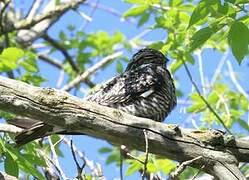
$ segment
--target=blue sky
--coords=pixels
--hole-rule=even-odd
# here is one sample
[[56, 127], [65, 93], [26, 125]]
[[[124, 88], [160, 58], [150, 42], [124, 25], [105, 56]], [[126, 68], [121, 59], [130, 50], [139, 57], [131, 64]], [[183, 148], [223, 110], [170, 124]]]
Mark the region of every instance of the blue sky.
[[[88, 24], [84, 30], [86, 32], [107, 31], [110, 35], [117, 31], [124, 33], [128, 40], [143, 31], [153, 23], [153, 18], [145, 25], [139, 28], [134, 24], [129, 23], [125, 21], [121, 23], [120, 18], [102, 10], [97, 9], [93, 15], [93, 21]], [[98, 153], [98, 149], [104, 146], [112, 147], [111, 145], [105, 141], [85, 136], [75, 136], [73, 139], [79, 150], [83, 151], [89, 159], [99, 163], [102, 165], [104, 174], [108, 179], [119, 178], [119, 170], [114, 164], [106, 166], [105, 163], [106, 156]], [[73, 24], [80, 29], [85, 22], [77, 13], [70, 11], [63, 16], [49, 31], [49, 34], [56, 39], [60, 30], [65, 29], [68, 24]], [[216, 69], [218, 63], [224, 54], [211, 49], [207, 49], [202, 52], [204, 74], [206, 78], [211, 79]], [[240, 67], [237, 63], [229, 51], [228, 58], [232, 64], [234, 69], [238, 76], [238, 80], [243, 87], [248, 91], [249, 90], [248, 73], [248, 59], [245, 60]], [[184, 112], [186, 107], [179, 104], [166, 120], [166, 123], [178, 123], [185, 127], [193, 127], [192, 121], [186, 121], [187, 114]], [[40, 61], [39, 60], [40, 70], [41, 70], [40, 74], [49, 80], [42, 85], [45, 87], [56, 87], [56, 82], [60, 72], [54, 68]], [[76, 177], [76, 167], [72, 159], [72, 156], [69, 148], [62, 144], [62, 149], [65, 156], [64, 158], [60, 158], [61, 165], [65, 173], [68, 177]], [[178, 79], [179, 87], [186, 96], [181, 100], [187, 100], [187, 94], [193, 89], [191, 83], [186, 75], [185, 69], [181, 68], [175, 75]], [[102, 82], [112, 77], [117, 74], [115, 62], [103, 71], [98, 71], [94, 79], [95, 82]], [[122, 13], [132, 6], [130, 5], [118, 0], [108, 0], [110, 1], [99, 0], [100, 4], [117, 10]], [[144, 38], [151, 41], [164, 40], [168, 34], [163, 30], [154, 30], [146, 36]], [[190, 70], [195, 81], [200, 87], [200, 78], [197, 60], [195, 65], [189, 65]], [[79, 9], [88, 15], [92, 9], [88, 6], [81, 5]], [[22, 0], [18, 6], [24, 10], [31, 1], [26, 1]], [[52, 56], [58, 59], [62, 58], [61, 53], [54, 53]], [[124, 178], [126, 179], [133, 179], [139, 176], [136, 173], [135, 175]], [[226, 65], [225, 65], [222, 72], [226, 77]], [[125, 55], [131, 58], [132, 54], [125, 52]], [[76, 96], [83, 97], [83, 93], [78, 93]], [[240, 127], [234, 127], [239, 131], [240, 131]], [[171, 58], [171, 62], [175, 61]], [[231, 88], [235, 88], [232, 85]]]

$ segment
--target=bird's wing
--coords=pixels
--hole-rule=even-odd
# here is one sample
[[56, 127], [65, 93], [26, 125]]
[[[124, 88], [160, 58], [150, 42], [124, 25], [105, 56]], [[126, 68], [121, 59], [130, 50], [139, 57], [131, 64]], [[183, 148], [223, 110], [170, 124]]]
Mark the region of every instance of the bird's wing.
[[101, 86], [94, 94], [90, 95], [86, 98], [86, 100], [98, 103], [103, 105], [114, 104], [114, 103], [127, 102], [134, 99], [134, 98], [141, 97], [146, 97], [153, 93], [156, 88], [161, 86], [162, 81], [163, 83], [163, 78], [161, 74], [162, 73], [157, 73], [152, 67], [146, 66], [148, 67], [139, 68], [135, 70], [131, 71], [124, 72], [124, 73], [120, 75], [115, 77]]

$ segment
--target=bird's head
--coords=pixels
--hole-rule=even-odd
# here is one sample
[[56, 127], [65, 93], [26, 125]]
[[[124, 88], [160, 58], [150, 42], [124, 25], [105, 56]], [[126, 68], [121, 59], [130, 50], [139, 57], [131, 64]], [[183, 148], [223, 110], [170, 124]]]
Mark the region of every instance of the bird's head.
[[126, 69], [126, 71], [128, 70], [135, 69], [139, 67], [144, 66], [148, 64], [154, 64], [160, 66], [165, 67], [167, 62], [169, 61], [160, 51], [153, 49], [149, 48], [145, 48], [138, 51], [138, 52], [134, 54], [129, 63]]

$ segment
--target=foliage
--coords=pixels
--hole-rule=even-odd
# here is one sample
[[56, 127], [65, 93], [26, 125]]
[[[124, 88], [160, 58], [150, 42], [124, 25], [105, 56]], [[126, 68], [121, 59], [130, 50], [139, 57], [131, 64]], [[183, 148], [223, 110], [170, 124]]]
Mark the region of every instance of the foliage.
[[[99, 60], [117, 51], [122, 50], [129, 53], [131, 49], [139, 47], [149, 46], [162, 51], [171, 59], [175, 59], [170, 65], [169, 69], [174, 75], [178, 89], [177, 96], [191, 99], [191, 104], [186, 106], [188, 115], [198, 118], [201, 123], [199, 128], [203, 129], [220, 126], [220, 123], [196, 92], [184, 92], [178, 74], [183, 68], [183, 61], [192, 66], [196, 64], [196, 53], [200, 54], [207, 49], [213, 49], [223, 54], [230, 49], [238, 64], [242, 67], [247, 62], [249, 39], [249, 13], [247, 9], [249, 3], [245, 0], [201, 0], [195, 3], [191, 0], [184, 1], [180, 0], [123, 0], [125, 4], [132, 6], [123, 13], [121, 19], [133, 21], [139, 30], [144, 29], [154, 32], [159, 30], [164, 31], [165, 38], [157, 41], [146, 41], [142, 37], [129, 40], [128, 36], [120, 30], [109, 32], [100, 29], [96, 32], [90, 32], [82, 30], [73, 23], [60, 29], [55, 38], [57, 46], [42, 37], [38, 40], [47, 50], [46, 55], [50, 57], [61, 57], [59, 63], [46, 61], [66, 74], [65, 83], [69, 82], [81, 73], [86, 71]], [[13, 134], [3, 133], [0, 139], [0, 149], [1, 157], [0, 162], [3, 166], [6, 173], [17, 177], [23, 174], [27, 178], [34, 177], [38, 179], [44, 179], [44, 173], [47, 167], [52, 165], [48, 162], [54, 147], [59, 158], [64, 156], [59, 145], [61, 141], [60, 136], [51, 136], [53, 147], [46, 141], [42, 143], [32, 142], [19, 149], [13, 147]], [[0, 37], [0, 42], [5, 42], [5, 46], [0, 55], [0, 73], [37, 86], [42, 86], [45, 81], [51, 81], [45, 77], [46, 72], [42, 66], [40, 52], [43, 50], [38, 50], [31, 45], [27, 47], [16, 39], [18, 30], [16, 30]], [[226, 75], [220, 73], [219, 77], [212, 83], [205, 83], [206, 92], [203, 96], [211, 106], [219, 115], [230, 130], [237, 126], [242, 130], [237, 135], [244, 136], [244, 132], [248, 133], [249, 127], [247, 120], [249, 111], [249, 104], [248, 95], [240, 91], [228, 79]], [[176, 162], [149, 154], [149, 160], [147, 166], [149, 173], [162, 173], [165, 177], [176, 168]], [[113, 163], [120, 167], [120, 153], [118, 148], [110, 148], [104, 147], [99, 150], [100, 155], [106, 155], [106, 165]], [[132, 175], [143, 168], [143, 164], [133, 159], [125, 159], [124, 163], [126, 168], [126, 176]], [[114, 63], [118, 73], [122, 73], [127, 61], [126, 57], [121, 57], [117, 60], [115, 59], [100, 68], [104, 71]], [[181, 176], [182, 179], [190, 178], [197, 172], [193, 168], [187, 168]], [[132, 153], [142, 161], [146, 158], [144, 153], [133, 151]], [[0, 111], [0, 116], [5, 119], [11, 119], [13, 115]], [[90, 81], [94, 78], [89, 78], [83, 82], [83, 87], [92, 87]], [[74, 68], [65, 54], [65, 50], [69, 54], [78, 69]], [[95, 177], [91, 173], [85, 172], [85, 179], [91, 179]], [[76, 84], [74, 92], [78, 92], [82, 86]], [[247, 171], [249, 167], [246, 164], [243, 168], [243, 172]], [[6, 13], [13, 13], [10, 8]], [[63, 56], [57, 56], [59, 51]]]

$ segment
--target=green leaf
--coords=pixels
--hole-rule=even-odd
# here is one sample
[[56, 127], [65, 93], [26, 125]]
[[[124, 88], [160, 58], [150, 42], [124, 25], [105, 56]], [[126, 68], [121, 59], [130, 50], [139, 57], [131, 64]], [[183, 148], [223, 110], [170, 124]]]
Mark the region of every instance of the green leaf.
[[134, 160], [133, 162], [128, 168], [125, 174], [127, 176], [128, 176], [132, 174], [142, 168], [143, 168], [143, 164], [141, 164], [141, 163]]
[[190, 52], [194, 50], [204, 44], [211, 36], [214, 32], [213, 29], [212, 29], [209, 27], [205, 27], [205, 28], [198, 30], [193, 36], [191, 40], [190, 46], [190, 50], [189, 50]]
[[33, 164], [31, 163], [20, 154], [18, 157], [18, 163], [21, 170], [29, 174], [31, 174], [38, 179], [42, 179], [41, 180], [45, 179], [43, 175], [34, 167], [33, 168]]
[[44, 158], [43, 160], [43, 158], [38, 156], [35, 154], [22, 154], [23, 157], [32, 164], [34, 165], [43, 166], [41, 167], [46, 167], [46, 163]]
[[2, 154], [6, 151], [3, 140], [4, 139], [0, 138], [0, 156], [2, 156]]
[[75, 26], [71, 24], [67, 26], [67, 29], [70, 31], [74, 31], [75, 30]]
[[143, 13], [140, 19], [139, 18], [138, 27], [139, 27], [146, 23], [149, 19], [150, 15], [150, 13]]
[[18, 177], [19, 173], [19, 168], [16, 160], [14, 160], [14, 159], [8, 151], [7, 151], [5, 155], [4, 166], [5, 172], [8, 174], [13, 176]]
[[98, 152], [101, 153], [108, 153], [112, 152], [112, 149], [107, 147], [103, 147], [99, 149]]
[[26, 72], [23, 76], [16, 78], [22, 81], [33, 85], [38, 86], [43, 82], [47, 81], [47, 80], [40, 76], [31, 74], [32, 73]]
[[215, 104], [219, 99], [219, 98], [216, 92], [211, 92], [208, 97], [207, 100], [210, 104]]
[[176, 164], [171, 160], [165, 159], [157, 159], [156, 162], [156, 164], [164, 174], [169, 174], [172, 170], [176, 168]]
[[20, 49], [12, 47], [9, 48], [5, 49], [4, 49], [2, 53], [1, 55], [0, 53], [0, 72], [4, 72], [12, 70], [16, 68], [17, 68], [17, 62], [22, 56], [23, 58], [24, 52]]
[[177, 71], [182, 65], [183, 64], [181, 60], [178, 60], [172, 63], [171, 64], [169, 68], [171, 73], [173, 73]]
[[3, 57], [7, 59], [12, 61], [16, 61], [21, 58], [24, 54], [23, 50], [19, 49], [20, 48], [11, 47], [10, 48], [4, 49], [1, 55]]
[[32, 72], [37, 72], [38, 70], [37, 64], [36, 61], [37, 56], [35, 54], [31, 53], [27, 53], [24, 60], [19, 64], [24, 67], [27, 71]]
[[207, 6], [206, 0], [203, 0], [199, 2], [199, 3], [194, 10], [191, 16], [189, 23], [188, 28], [195, 24], [206, 17], [209, 13]]
[[134, 4], [145, 4], [146, 1], [144, 0], [124, 0], [124, 2]]
[[248, 4], [249, 3], [248, 0], [236, 0], [236, 4], [235, 2], [236, 6], [238, 4]]
[[225, 0], [225, 2], [228, 2], [234, 4], [236, 0]]
[[203, 103], [197, 103], [187, 108], [187, 112], [191, 113], [195, 113], [200, 112], [204, 107], [205, 109], [205, 104]]
[[238, 63], [241, 64], [241, 63], [244, 58], [248, 53], [249, 37], [249, 30], [247, 26], [243, 23], [239, 21], [235, 21], [232, 25], [229, 31], [228, 40], [229, 43], [232, 49], [232, 52], [235, 57], [236, 58]]
[[148, 7], [147, 5], [140, 5], [142, 6], [137, 6], [129, 9], [129, 10], [125, 12], [123, 16], [125, 17], [136, 16], [137, 16], [143, 13]]
[[159, 170], [157, 166], [156, 168], [156, 165], [152, 162], [148, 162], [147, 164], [147, 168], [148, 172], [153, 173], [159, 172], [160, 170], [160, 168]]
[[182, 4], [183, 3], [182, 0], [170, 0], [169, 2], [170, 6], [175, 7], [176, 7]]
[[67, 38], [66, 34], [62, 31], [60, 31], [59, 36], [60, 40], [65, 41], [67, 40]]
[[117, 61], [117, 66], [116, 64], [117, 71], [119, 74], [123, 72], [123, 66], [121, 62], [119, 61]]
[[116, 153], [113, 153], [115, 154], [111, 154], [110, 157], [109, 155], [106, 161], [106, 163], [107, 165], [113, 163], [114, 162], [118, 162], [120, 158], [120, 155]]
[[249, 131], [249, 126], [247, 122], [241, 119], [239, 119], [237, 120], [240, 125], [241, 126], [248, 131]]

